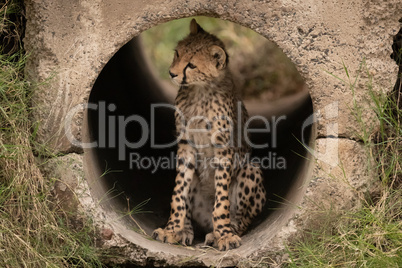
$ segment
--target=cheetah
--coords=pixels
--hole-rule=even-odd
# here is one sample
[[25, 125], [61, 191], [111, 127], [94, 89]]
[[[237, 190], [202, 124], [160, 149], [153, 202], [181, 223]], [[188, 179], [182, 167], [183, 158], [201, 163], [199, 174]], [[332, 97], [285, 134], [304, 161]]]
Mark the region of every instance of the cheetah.
[[207, 32], [193, 19], [190, 24], [190, 34], [178, 43], [174, 53], [174, 58], [169, 70], [172, 81], [180, 87], [175, 102], [175, 118], [178, 148], [177, 153], [177, 175], [172, 195], [170, 217], [164, 229], [158, 228], [152, 234], [153, 238], [168, 243], [180, 243], [184, 245], [191, 245], [194, 238], [192, 220], [206, 232], [205, 245], [216, 247], [221, 251], [237, 248], [241, 243], [241, 236], [256, 216], [261, 212], [265, 202], [265, 193], [262, 174], [259, 166], [249, 161], [242, 161], [250, 151], [243, 129], [248, 117], [247, 111], [236, 92], [228, 66], [228, 55], [222, 41], [215, 36]]

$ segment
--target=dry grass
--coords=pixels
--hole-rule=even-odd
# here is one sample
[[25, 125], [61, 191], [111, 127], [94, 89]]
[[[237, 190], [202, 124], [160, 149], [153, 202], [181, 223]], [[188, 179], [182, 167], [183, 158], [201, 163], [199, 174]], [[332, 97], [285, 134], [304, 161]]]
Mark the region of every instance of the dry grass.
[[24, 26], [15, 24], [22, 21], [14, 19], [21, 16], [22, 9], [20, 1], [9, 1], [1, 7], [0, 14], [2, 19], [0, 23], [1, 35], [4, 36], [0, 56], [0, 219], [0, 267], [56, 267], [69, 266], [90, 267], [101, 266], [93, 246], [94, 234], [90, 223], [82, 218], [79, 228], [74, 229], [70, 224], [68, 215], [64, 214], [50, 201], [52, 182], [44, 178], [35, 162], [35, 157], [31, 148], [33, 142], [32, 133], [32, 123], [29, 119], [30, 110], [29, 106], [30, 94], [33, 86], [23, 79], [23, 70], [26, 58], [21, 48], [21, 40], [18, 30]]

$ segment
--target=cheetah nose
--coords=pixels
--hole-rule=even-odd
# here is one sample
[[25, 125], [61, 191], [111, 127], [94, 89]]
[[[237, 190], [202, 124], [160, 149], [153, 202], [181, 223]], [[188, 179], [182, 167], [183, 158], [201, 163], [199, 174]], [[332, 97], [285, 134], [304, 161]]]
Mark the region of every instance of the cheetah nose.
[[171, 73], [169, 69], [169, 73], [172, 79], [173, 78], [174, 78], [178, 76], [179, 75], [173, 74], [172, 71]]

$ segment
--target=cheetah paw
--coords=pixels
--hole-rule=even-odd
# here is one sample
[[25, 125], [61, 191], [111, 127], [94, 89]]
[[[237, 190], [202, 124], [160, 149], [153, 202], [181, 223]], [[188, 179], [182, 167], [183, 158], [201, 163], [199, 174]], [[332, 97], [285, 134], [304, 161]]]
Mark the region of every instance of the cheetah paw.
[[214, 235], [213, 232], [206, 234], [204, 245], [207, 246], [217, 247], [216, 240]]
[[180, 243], [183, 245], [188, 246], [192, 244], [194, 236], [193, 230], [191, 229], [185, 229], [176, 232], [174, 231], [159, 228], [155, 230], [154, 230], [152, 234], [152, 238], [156, 240], [162, 241], [162, 242], [171, 244]]
[[210, 233], [206, 235], [205, 241], [205, 245], [216, 247], [221, 251], [237, 248], [239, 247], [241, 243], [241, 239], [239, 236], [232, 233], [227, 233], [222, 236], [219, 239], [215, 238], [214, 233]]
[[241, 243], [241, 239], [239, 236], [232, 233], [227, 233], [220, 237], [217, 242], [218, 246], [218, 249], [221, 251], [237, 248], [239, 247]]

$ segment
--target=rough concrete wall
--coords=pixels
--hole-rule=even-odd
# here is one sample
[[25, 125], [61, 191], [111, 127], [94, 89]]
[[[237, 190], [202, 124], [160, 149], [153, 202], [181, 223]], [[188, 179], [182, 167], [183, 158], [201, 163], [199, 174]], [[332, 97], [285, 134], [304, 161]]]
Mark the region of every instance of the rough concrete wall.
[[[366, 111], [363, 121], [376, 125], [375, 114], [369, 109], [368, 82], [376, 91], [392, 89], [397, 70], [395, 63], [390, 59], [392, 38], [399, 28], [398, 21], [401, 15], [400, 0], [345, 1], [317, 0], [295, 1], [288, 0], [258, 1], [212, 1], [202, 0], [188, 1], [182, 0], [145, 2], [137, 0], [80, 1], [28, 0], [27, 5], [27, 26], [25, 43], [29, 56], [26, 72], [30, 80], [43, 82], [35, 92], [33, 102], [36, 107], [33, 120], [41, 122], [38, 132], [38, 141], [49, 145], [55, 152], [66, 152], [79, 151], [65, 137], [64, 121], [69, 111], [74, 107], [87, 102], [93, 84], [104, 65], [121, 46], [144, 30], [168, 20], [197, 15], [208, 15], [232, 21], [248, 27], [277, 43], [296, 65], [308, 85], [315, 111], [320, 115], [316, 125], [316, 135], [315, 148], [325, 156], [314, 164], [312, 179], [307, 188], [299, 189], [308, 193], [301, 199], [302, 208], [297, 219], [290, 219], [278, 234], [269, 241], [261, 241], [261, 250], [255, 254], [247, 250], [227, 261], [228, 266], [239, 262], [239, 256], [263, 256], [268, 252], [274, 252], [282, 248], [284, 239], [308, 222], [308, 212], [312, 207], [309, 203], [311, 195], [323, 202], [337, 203], [339, 208], [353, 207], [355, 191], [349, 185], [364, 192], [373, 179], [366, 171], [367, 157], [361, 144], [357, 142], [360, 125], [350, 113], [354, 98]], [[177, 256], [165, 262], [169, 255], [157, 255], [151, 250], [139, 250], [136, 245], [133, 250], [141, 255], [138, 263], [145, 264], [151, 255], [161, 264], [175, 264]], [[78, 113], [73, 120], [72, 131], [78, 140], [82, 137], [83, 117]], [[342, 178], [345, 171], [347, 181], [342, 185], [332, 177]], [[341, 159], [342, 166], [327, 165], [334, 159]], [[348, 83], [358, 77], [353, 93]], [[200, 263], [212, 264], [207, 255]], [[363, 59], [366, 65], [359, 72]], [[371, 83], [367, 73], [372, 75]], [[182, 257], [189, 257], [187, 252]], [[349, 78], [344, 67], [348, 69]]]
[[[319, 120], [317, 127], [319, 137], [327, 137], [326, 126], [330, 121], [337, 120], [340, 137], [355, 138], [359, 130], [350, 113], [353, 96], [349, 86], [333, 76], [349, 81], [343, 65], [348, 68], [351, 81], [357, 76], [361, 62], [365, 59], [367, 64], [367, 71], [373, 75], [373, 85], [376, 90], [392, 88], [397, 66], [390, 59], [392, 36], [398, 30], [399, 0], [387, 1], [229, 1], [222, 2], [204, 1], [178, 1], [157, 1], [147, 4], [142, 1], [81, 1], [77, 2], [55, 1], [27, 1], [28, 22], [25, 41], [27, 50], [31, 53], [27, 67], [27, 75], [34, 81], [49, 81], [36, 92], [34, 100], [37, 106], [42, 108], [36, 110], [35, 119], [41, 121], [39, 132], [39, 141], [49, 142], [53, 150], [67, 152], [75, 149], [64, 136], [64, 120], [66, 115], [73, 107], [86, 101], [96, 77], [109, 59], [121, 46], [142, 31], [167, 20], [196, 15], [210, 15], [233, 21], [248, 27], [277, 43], [298, 67], [309, 87], [316, 111], [335, 101], [339, 101], [339, 118]], [[367, 93], [367, 77], [364, 68], [356, 86], [356, 98], [363, 106], [369, 99]], [[77, 117], [71, 131], [79, 138], [82, 126], [82, 118]], [[372, 121], [374, 115], [367, 112], [366, 121]]]

